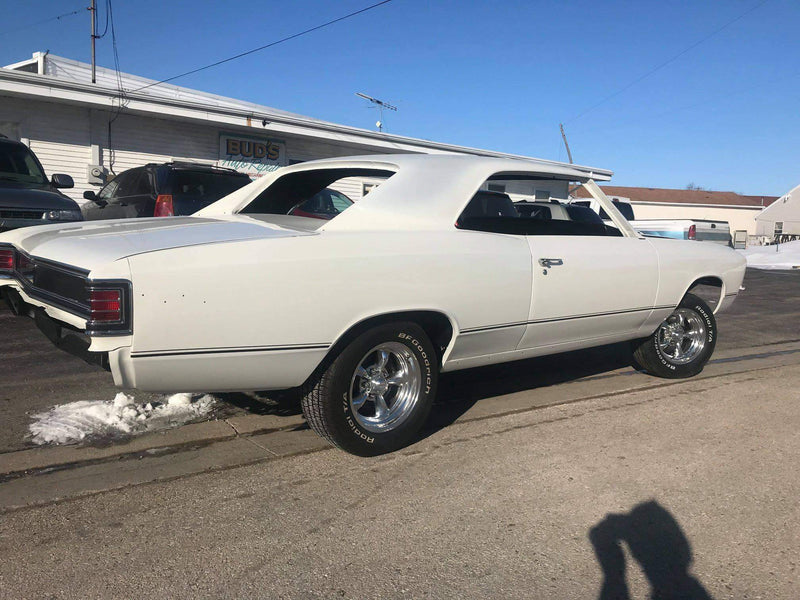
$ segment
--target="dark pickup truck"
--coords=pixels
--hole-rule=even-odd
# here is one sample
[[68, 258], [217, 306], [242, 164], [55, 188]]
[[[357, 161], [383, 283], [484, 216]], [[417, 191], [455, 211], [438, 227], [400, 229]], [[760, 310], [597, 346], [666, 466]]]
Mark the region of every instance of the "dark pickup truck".
[[78, 203], [59, 192], [57, 188], [70, 188], [75, 185], [71, 176], [63, 174], [56, 174], [48, 180], [40, 163], [31, 150], [22, 143], [8, 139], [0, 134], [0, 231], [8, 230], [27, 226], [83, 220]]

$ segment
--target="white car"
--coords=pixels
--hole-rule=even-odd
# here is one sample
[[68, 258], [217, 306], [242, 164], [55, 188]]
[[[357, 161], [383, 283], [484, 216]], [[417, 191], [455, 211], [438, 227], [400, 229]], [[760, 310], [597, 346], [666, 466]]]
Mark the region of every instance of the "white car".
[[[349, 452], [372, 456], [410, 443], [427, 418], [441, 372], [631, 340], [636, 361], [650, 373], [665, 377], [689, 377], [701, 371], [716, 343], [715, 315], [736, 299], [746, 264], [736, 252], [719, 246], [646, 239], [634, 231], [593, 181], [610, 179], [609, 171], [551, 162], [461, 156], [385, 155], [310, 161], [275, 171], [189, 217], [108, 221], [28, 228], [0, 234], [0, 289], [17, 313], [31, 315], [53, 341], [74, 333], [87, 336], [91, 351], [106, 359], [117, 386], [152, 391], [300, 390], [305, 418], [319, 434]], [[505, 181], [560, 186], [580, 181], [601, 203], [615, 224], [521, 217], [508, 196], [480, 190]], [[329, 221], [288, 215], [295, 207], [337, 181], [383, 178], [370, 194]], [[717, 285], [720, 293], [713, 310], [689, 291], [698, 284]]]

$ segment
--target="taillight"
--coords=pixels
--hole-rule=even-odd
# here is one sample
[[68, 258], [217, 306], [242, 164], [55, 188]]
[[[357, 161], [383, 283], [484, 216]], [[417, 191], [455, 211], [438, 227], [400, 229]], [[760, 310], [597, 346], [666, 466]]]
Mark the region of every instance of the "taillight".
[[122, 294], [121, 290], [100, 290], [94, 289], [90, 291], [89, 303], [90, 305], [90, 321], [97, 323], [119, 323], [123, 321], [122, 298]]
[[162, 195], [157, 196], [154, 213], [154, 217], [163, 217], [174, 216], [173, 200], [172, 195]]
[[0, 271], [13, 271], [15, 266], [15, 251], [12, 249], [0, 249]]
[[696, 240], [696, 226], [697, 225], [693, 224], [689, 226], [688, 235], [688, 239], [691, 240]]

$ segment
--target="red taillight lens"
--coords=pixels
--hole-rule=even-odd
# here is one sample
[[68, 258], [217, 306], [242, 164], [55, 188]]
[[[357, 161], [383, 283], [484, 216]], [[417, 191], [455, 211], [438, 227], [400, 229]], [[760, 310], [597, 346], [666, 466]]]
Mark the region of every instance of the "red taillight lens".
[[155, 206], [154, 217], [161, 217], [174, 216], [173, 200], [172, 195], [158, 195]]
[[90, 290], [90, 320], [97, 322], [120, 322], [123, 320], [121, 290]]
[[13, 271], [15, 266], [15, 253], [13, 249], [0, 249], [0, 271]]
[[691, 240], [696, 240], [696, 226], [697, 225], [693, 224], [689, 226], [688, 235], [688, 239]]

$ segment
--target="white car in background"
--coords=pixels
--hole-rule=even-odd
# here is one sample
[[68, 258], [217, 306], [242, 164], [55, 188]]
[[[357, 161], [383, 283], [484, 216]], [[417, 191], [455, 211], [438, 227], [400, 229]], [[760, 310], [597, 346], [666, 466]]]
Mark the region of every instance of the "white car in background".
[[[284, 168], [237, 191], [189, 217], [109, 221], [32, 228], [0, 234], [0, 289], [18, 314], [31, 314], [54, 341], [74, 333], [88, 337], [91, 351], [105, 357], [118, 387], [164, 392], [300, 389], [304, 414], [315, 431], [346, 451], [369, 456], [409, 444], [424, 423], [435, 397], [438, 373], [630, 340], [636, 361], [649, 372], [662, 377], [689, 377], [701, 371], [716, 343], [715, 313], [725, 309], [737, 295], [746, 268], [743, 257], [720, 246], [647, 239], [635, 232], [592, 180], [608, 180], [611, 172], [552, 162], [460, 156], [385, 155], [312, 161]], [[481, 191], [490, 182], [580, 181], [604, 208], [615, 224], [523, 217], [507, 195]], [[368, 196], [329, 220], [289, 215], [297, 206], [339, 180], [360, 177], [384, 179]], [[690, 291], [699, 284], [717, 285], [720, 293], [713, 310]]]

